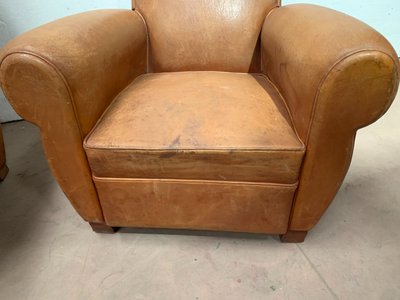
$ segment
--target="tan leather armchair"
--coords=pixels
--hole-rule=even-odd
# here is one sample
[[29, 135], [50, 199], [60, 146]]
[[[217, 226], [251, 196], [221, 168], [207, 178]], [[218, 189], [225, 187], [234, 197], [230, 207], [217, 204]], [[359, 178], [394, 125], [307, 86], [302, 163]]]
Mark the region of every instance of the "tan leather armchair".
[[116, 227], [179, 228], [280, 234], [284, 242], [300, 242], [319, 220], [337, 192], [349, 167], [357, 129], [374, 122], [388, 109], [396, 94], [399, 78], [399, 61], [394, 50], [384, 37], [368, 26], [344, 14], [313, 5], [293, 5], [281, 7], [277, 0], [167, 0], [136, 0], [133, 11], [123, 10], [93, 11], [61, 19], [21, 35], [6, 45], [1, 54], [0, 79], [3, 90], [16, 111], [27, 120], [40, 127], [45, 152], [55, 177], [77, 211], [97, 232], [110, 232]]

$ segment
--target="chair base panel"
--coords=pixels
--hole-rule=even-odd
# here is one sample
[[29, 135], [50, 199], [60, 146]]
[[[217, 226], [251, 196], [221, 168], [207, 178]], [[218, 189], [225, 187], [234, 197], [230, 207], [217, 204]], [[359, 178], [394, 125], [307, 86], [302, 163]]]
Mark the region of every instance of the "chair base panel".
[[284, 234], [287, 230], [293, 197], [297, 184], [287, 185], [241, 182], [228, 182], [193, 180], [135, 179], [115, 179], [94, 177], [105, 219], [108, 225], [123, 227], [156, 228], [189, 229], [274, 234]]

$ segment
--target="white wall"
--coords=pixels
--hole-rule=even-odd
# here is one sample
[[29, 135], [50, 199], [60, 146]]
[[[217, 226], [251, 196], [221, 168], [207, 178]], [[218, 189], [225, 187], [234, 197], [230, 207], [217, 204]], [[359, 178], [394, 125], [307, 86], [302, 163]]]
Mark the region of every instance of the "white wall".
[[[52, 0], [0, 0], [0, 47], [6, 43], [10, 39], [23, 32], [40, 25], [67, 15], [89, 10], [103, 8], [125, 8], [129, 9], [131, 4], [131, 0], [66, 0], [62, 1]], [[400, 0], [283, 0], [283, 5], [292, 3], [303, 2], [318, 4], [330, 7], [350, 14], [364, 21], [377, 29], [381, 32], [392, 42], [400, 54]], [[0, 122], [15, 120], [19, 118], [11, 108], [0, 90]]]

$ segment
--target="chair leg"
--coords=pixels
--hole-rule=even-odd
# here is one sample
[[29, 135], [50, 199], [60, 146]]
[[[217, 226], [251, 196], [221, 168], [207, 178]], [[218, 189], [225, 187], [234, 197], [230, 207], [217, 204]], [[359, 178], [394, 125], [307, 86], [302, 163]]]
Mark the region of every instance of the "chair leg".
[[4, 164], [4, 165], [0, 167], [0, 181], [3, 181], [7, 175], [9, 170], [7, 166], [7, 165]]
[[304, 242], [306, 236], [308, 232], [309, 231], [293, 231], [289, 230], [286, 234], [280, 235], [280, 241], [283, 243], [300, 243]]
[[111, 234], [115, 233], [118, 229], [117, 227], [112, 227], [107, 225], [103, 223], [97, 223], [89, 222], [90, 225], [94, 232], [99, 233]]

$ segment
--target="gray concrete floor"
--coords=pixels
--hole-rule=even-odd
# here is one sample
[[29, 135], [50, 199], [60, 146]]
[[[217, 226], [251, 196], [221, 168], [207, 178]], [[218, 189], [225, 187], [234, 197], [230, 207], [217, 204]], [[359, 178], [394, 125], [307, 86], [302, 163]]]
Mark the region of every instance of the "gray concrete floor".
[[389, 112], [377, 123], [359, 132], [353, 162], [343, 185], [335, 200], [321, 221], [310, 233], [304, 244], [282, 244], [273, 236], [210, 235], [204, 234], [194, 235], [134, 233], [127, 231], [113, 235], [95, 234], [75, 213], [53, 178], [43, 154], [38, 129], [25, 122], [5, 124], [3, 128], [10, 171], [9, 176], [0, 186], [0, 299], [224, 299], [400, 299], [400, 98]]

